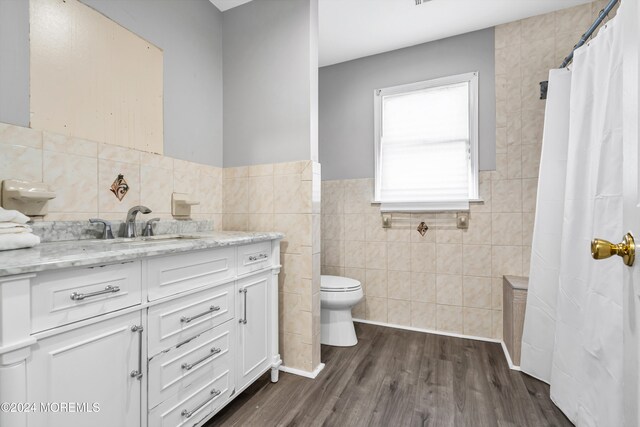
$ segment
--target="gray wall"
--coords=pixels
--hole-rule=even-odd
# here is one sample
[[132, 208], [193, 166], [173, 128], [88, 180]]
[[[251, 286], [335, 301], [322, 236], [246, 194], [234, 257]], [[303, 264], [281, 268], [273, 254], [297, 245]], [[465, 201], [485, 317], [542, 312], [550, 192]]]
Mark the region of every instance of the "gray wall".
[[317, 0], [256, 0], [224, 12], [223, 26], [224, 104], [224, 167], [310, 159], [314, 159], [317, 143], [313, 116], [317, 116], [317, 84], [313, 84], [317, 77], [317, 15]]
[[[81, 0], [87, 4], [162, 49], [164, 53], [164, 153], [169, 156], [222, 167], [223, 154], [222, 129], [222, 13], [207, 0]], [[0, 121], [25, 126], [29, 125], [29, 0], [0, 0]]]
[[495, 107], [494, 30], [491, 28], [466, 34], [320, 68], [319, 77], [319, 152], [323, 180], [340, 179], [369, 178], [374, 176], [374, 126], [373, 93], [375, 89], [474, 71], [479, 71], [479, 165], [481, 170], [495, 170]]
[[172, 157], [221, 167], [223, 160], [223, 139], [222, 34], [222, 13], [207, 0], [81, 0], [86, 4], [162, 49], [164, 53], [164, 154]]
[[0, 122], [9, 123], [25, 127], [29, 126], [30, 119], [29, 108], [29, 2], [21, 0], [0, 0]]

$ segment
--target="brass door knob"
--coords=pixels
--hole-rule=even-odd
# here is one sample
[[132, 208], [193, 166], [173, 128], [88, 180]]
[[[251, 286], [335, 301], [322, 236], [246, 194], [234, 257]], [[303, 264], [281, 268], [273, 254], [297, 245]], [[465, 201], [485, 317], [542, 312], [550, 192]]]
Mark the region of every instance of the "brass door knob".
[[617, 255], [623, 258], [624, 265], [632, 266], [635, 259], [635, 244], [634, 239], [631, 233], [627, 233], [624, 237], [622, 242], [617, 245], [605, 240], [596, 238], [591, 242], [591, 249], [592, 257], [597, 260], [609, 258], [613, 255]]

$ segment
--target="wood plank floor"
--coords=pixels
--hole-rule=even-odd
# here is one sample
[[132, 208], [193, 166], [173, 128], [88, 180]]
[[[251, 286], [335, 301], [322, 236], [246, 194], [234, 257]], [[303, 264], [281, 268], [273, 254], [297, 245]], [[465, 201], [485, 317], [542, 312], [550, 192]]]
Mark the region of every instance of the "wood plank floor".
[[533, 426], [572, 426], [570, 422], [550, 400], [548, 385], [519, 372], [509, 369], [499, 344], [422, 333], [357, 323], [356, 329], [360, 344], [349, 348], [322, 346], [322, 359], [327, 367], [313, 380], [281, 372], [278, 384], [269, 383], [269, 374], [264, 375], [211, 420], [205, 426], [337, 426], [341, 427], [360, 426]]

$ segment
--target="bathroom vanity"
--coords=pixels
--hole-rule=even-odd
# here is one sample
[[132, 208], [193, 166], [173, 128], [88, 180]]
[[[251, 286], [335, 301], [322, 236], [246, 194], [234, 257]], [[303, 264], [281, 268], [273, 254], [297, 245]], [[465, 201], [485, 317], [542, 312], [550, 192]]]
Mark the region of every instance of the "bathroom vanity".
[[0, 253], [0, 404], [0, 426], [93, 426], [164, 426], [201, 425], [265, 372], [271, 369], [271, 381], [276, 382], [281, 361], [278, 349], [278, 275], [280, 268], [279, 233], [220, 233], [144, 242], [132, 240], [59, 242], [47, 243], [31, 249]]

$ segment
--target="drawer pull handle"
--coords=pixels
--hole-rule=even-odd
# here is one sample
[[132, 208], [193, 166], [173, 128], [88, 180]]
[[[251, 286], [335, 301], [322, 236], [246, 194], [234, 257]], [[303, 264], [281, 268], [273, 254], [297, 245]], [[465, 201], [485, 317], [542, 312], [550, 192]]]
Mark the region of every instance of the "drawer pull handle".
[[266, 254], [260, 254], [256, 256], [249, 256], [249, 261], [257, 261], [259, 260], [268, 258], [268, 255]]
[[185, 408], [180, 414], [184, 417], [189, 418], [195, 413], [207, 404], [212, 400], [222, 393], [222, 391], [216, 389], [212, 389], [210, 392], [210, 397], [200, 404], [195, 408], [193, 410], [189, 411]]
[[218, 311], [222, 308], [219, 306], [210, 306], [210, 308], [206, 311], [196, 315], [189, 317], [184, 316], [179, 319], [183, 323], [188, 323], [196, 319], [211, 313], [214, 312]]
[[241, 289], [240, 288], [239, 293], [243, 294], [243, 303], [244, 301], [243, 307], [244, 305], [243, 312], [243, 318], [238, 320], [240, 324], [247, 324], [247, 289], [245, 288], [246, 289]]
[[142, 353], [143, 339], [142, 334], [144, 330], [143, 326], [134, 325], [131, 329], [131, 331], [138, 334], [138, 343], [139, 347], [138, 352], [138, 369], [130, 372], [130, 377], [138, 379], [136, 380], [141, 380], [143, 376], [142, 369]]
[[78, 301], [83, 300], [87, 298], [107, 294], [112, 293], [116, 293], [120, 291], [120, 287], [117, 286], [107, 285], [104, 290], [85, 294], [76, 292], [71, 293], [70, 298], [71, 300]]
[[184, 363], [181, 365], [182, 369], [189, 370], [217, 354], [223, 351], [219, 348], [214, 348], [216, 347], [212, 348], [211, 347], [210, 353], [207, 355], [198, 360], [193, 363], [189, 364], [190, 363]]

